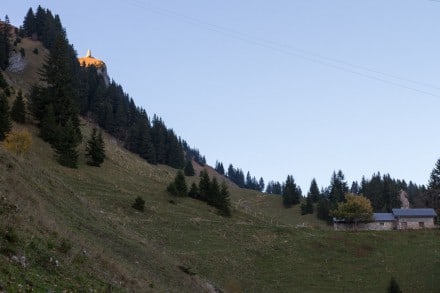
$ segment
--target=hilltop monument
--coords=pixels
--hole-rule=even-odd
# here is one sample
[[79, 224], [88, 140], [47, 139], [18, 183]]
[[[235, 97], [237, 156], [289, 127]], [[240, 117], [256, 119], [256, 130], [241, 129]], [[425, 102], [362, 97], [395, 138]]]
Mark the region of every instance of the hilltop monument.
[[78, 58], [78, 60], [81, 66], [87, 67], [94, 66], [99, 74], [102, 75], [107, 86], [110, 84], [110, 79], [107, 72], [107, 68], [105, 62], [92, 56], [91, 50], [89, 49], [88, 49], [85, 57]]

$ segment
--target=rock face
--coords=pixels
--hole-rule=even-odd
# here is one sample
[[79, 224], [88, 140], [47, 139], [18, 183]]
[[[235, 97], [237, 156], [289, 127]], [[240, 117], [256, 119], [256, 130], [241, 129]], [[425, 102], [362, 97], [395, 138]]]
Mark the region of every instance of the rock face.
[[107, 86], [110, 84], [110, 80], [107, 72], [107, 68], [105, 62], [92, 56], [91, 51], [89, 48], [85, 57], [78, 58], [78, 60], [81, 66], [89, 67], [90, 66], [94, 66], [97, 70], [98, 74], [102, 75]]
[[410, 208], [409, 207], [409, 202], [407, 193], [403, 190], [400, 190], [399, 193], [399, 198], [401, 202], [401, 208], [406, 209]]
[[6, 69], [10, 72], [18, 73], [24, 71], [24, 68], [25, 70], [27, 64], [27, 60], [26, 59], [22, 57], [20, 53], [12, 53], [9, 58], [9, 67]]

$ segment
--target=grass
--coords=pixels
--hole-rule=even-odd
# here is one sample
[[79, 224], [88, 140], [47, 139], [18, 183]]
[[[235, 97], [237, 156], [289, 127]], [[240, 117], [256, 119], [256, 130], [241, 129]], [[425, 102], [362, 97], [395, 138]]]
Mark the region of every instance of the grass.
[[[334, 232], [312, 217], [301, 216], [298, 208], [283, 210], [280, 198], [239, 189], [231, 185], [232, 200], [236, 208], [231, 219], [219, 217], [216, 210], [201, 202], [188, 198], [172, 198], [165, 191], [166, 185], [174, 178], [176, 171], [166, 166], [152, 166], [124, 150], [111, 137], [105, 137], [108, 158], [102, 168], [88, 167], [82, 157], [78, 170], [62, 168], [54, 161], [51, 149], [35, 135], [36, 130], [31, 128], [34, 135], [34, 144], [30, 153], [24, 158], [13, 156], [0, 148], [0, 189], [3, 205], [0, 215], [2, 232], [9, 226], [13, 226], [18, 239], [12, 248], [12, 255], [27, 256], [29, 264], [25, 269], [11, 261], [11, 254], [0, 255], [0, 285], [14, 291], [31, 283], [35, 291], [59, 288], [73, 290], [90, 289], [101, 291], [109, 287], [114, 290], [196, 292], [215, 287], [231, 292], [369, 292], [384, 291], [391, 277], [395, 277], [403, 290], [411, 292], [435, 292], [440, 285], [440, 281], [436, 278], [440, 272], [440, 231], [386, 232]], [[130, 206], [138, 195], [146, 200], [146, 212], [140, 213]], [[92, 127], [85, 125], [83, 131], [86, 137]], [[4, 236], [0, 247], [6, 247]], [[54, 265], [54, 259], [58, 260], [59, 266]]]
[[[300, 216], [299, 206], [284, 210], [279, 196], [270, 196], [254, 191], [240, 189], [207, 167], [209, 174], [228, 182], [234, 209], [232, 218], [219, 217], [215, 209], [198, 200], [170, 197], [165, 190], [168, 183], [174, 179], [177, 171], [166, 166], [152, 166], [122, 148], [115, 139], [105, 135], [107, 158], [101, 169], [85, 165], [84, 144], [80, 147], [81, 156], [78, 169], [67, 169], [55, 163], [52, 149], [38, 138], [36, 129], [27, 125], [33, 136], [34, 143], [29, 153], [21, 158], [9, 153], [0, 146], [0, 291], [15, 292], [36, 291], [145, 292], [206, 292], [218, 288], [228, 292], [384, 292], [393, 275], [404, 292], [437, 292], [440, 287], [440, 230], [397, 232], [336, 232], [312, 215]], [[40, 54], [36, 55], [27, 50], [25, 55], [35, 59], [21, 77], [9, 75], [16, 88], [27, 89], [44, 52], [40, 47]], [[145, 200], [145, 212], [140, 212], [130, 207], [138, 195]], [[82, 132], [85, 138], [90, 136], [92, 126], [83, 120]], [[22, 45], [32, 49], [39, 44], [24, 39]], [[26, 258], [25, 267], [14, 259]], [[189, 182], [198, 181], [197, 177], [187, 178]], [[196, 174], [203, 168], [196, 166]]]

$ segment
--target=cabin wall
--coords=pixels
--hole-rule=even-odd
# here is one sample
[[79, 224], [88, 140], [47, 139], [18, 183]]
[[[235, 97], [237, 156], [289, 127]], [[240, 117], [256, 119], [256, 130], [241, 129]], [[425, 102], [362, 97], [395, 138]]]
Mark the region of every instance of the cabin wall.
[[434, 219], [435, 218], [419, 217], [421, 218], [411, 217], [399, 217], [397, 221], [397, 229], [405, 230], [406, 229], [418, 229], [431, 228], [435, 228]]

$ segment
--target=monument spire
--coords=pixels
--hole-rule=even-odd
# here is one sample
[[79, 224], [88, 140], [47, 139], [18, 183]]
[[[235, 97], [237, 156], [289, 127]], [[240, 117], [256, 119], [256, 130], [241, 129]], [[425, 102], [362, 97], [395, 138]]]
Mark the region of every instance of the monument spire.
[[86, 57], [92, 57], [91, 52], [91, 51], [89, 48], [87, 51]]

